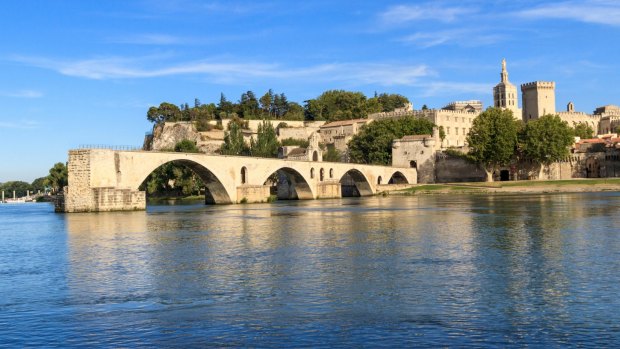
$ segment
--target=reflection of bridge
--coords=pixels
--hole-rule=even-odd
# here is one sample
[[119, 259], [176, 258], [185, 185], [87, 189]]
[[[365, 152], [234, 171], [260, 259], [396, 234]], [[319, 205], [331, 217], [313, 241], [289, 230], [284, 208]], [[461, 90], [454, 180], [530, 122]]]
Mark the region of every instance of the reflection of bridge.
[[277, 185], [278, 197], [288, 199], [306, 199], [343, 197], [343, 186], [348, 186], [357, 194], [364, 196], [375, 194], [378, 185], [390, 183], [417, 183], [417, 169], [342, 163], [299, 161], [247, 157], [165, 152], [139, 151], [119, 151], [104, 149], [82, 149], [69, 151], [68, 173], [68, 186], [65, 190], [64, 202], [58, 209], [65, 212], [103, 211], [124, 210], [142, 210], [146, 207], [145, 192], [137, 189], [149, 175], [160, 166], [170, 162], [186, 166], [195, 172], [206, 185], [205, 199], [207, 203], [224, 204], [244, 202], [260, 202], [269, 200], [272, 174], [276, 173], [280, 179]]

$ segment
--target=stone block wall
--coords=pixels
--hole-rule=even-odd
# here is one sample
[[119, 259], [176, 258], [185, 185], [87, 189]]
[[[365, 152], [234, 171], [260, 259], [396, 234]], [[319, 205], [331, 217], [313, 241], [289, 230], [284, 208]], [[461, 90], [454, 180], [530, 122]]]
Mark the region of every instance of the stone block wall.
[[435, 179], [437, 183], [464, 182], [480, 182], [486, 180], [486, 174], [483, 169], [476, 165], [459, 158], [447, 156], [444, 158], [438, 158], [435, 164]]
[[69, 186], [64, 188], [64, 212], [84, 212], [91, 211], [92, 207], [92, 191], [90, 185], [91, 170], [90, 163], [90, 150], [69, 150], [68, 173], [68, 180]]
[[322, 182], [317, 185], [317, 198], [338, 198], [342, 197], [341, 192], [341, 184], [337, 181], [330, 181], [328, 182]]
[[92, 188], [93, 196], [93, 211], [101, 212], [108, 211], [122, 211], [145, 210], [146, 206], [146, 199], [145, 192], [135, 191], [128, 189], [104, 188]]
[[245, 185], [237, 187], [237, 197], [240, 204], [243, 201], [250, 203], [262, 202], [266, 202], [270, 196], [270, 186], [264, 185]]

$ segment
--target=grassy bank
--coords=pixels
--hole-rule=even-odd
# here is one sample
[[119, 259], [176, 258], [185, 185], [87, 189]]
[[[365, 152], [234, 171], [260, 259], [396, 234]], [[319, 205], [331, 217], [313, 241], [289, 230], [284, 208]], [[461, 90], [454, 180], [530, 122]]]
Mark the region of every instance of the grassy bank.
[[585, 179], [526, 181], [494, 182], [489, 183], [485, 182], [456, 183], [438, 184], [426, 184], [416, 185], [406, 189], [390, 191], [389, 194], [411, 195], [416, 194], [444, 194], [467, 193], [487, 193], [491, 194], [508, 193], [539, 193], [562, 192], [586, 192], [609, 191], [620, 191], [620, 178], [606, 178], [602, 179]]

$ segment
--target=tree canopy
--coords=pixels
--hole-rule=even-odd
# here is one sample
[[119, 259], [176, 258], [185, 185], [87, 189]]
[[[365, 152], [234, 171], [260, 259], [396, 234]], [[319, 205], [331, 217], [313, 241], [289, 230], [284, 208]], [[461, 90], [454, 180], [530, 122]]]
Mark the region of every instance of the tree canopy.
[[402, 107], [409, 102], [407, 98], [400, 95], [383, 93], [369, 99], [362, 92], [355, 92], [340, 90], [330, 90], [323, 93], [315, 99], [307, 100], [305, 104], [306, 119], [331, 121], [362, 118], [366, 118], [369, 113], [389, 111]]
[[470, 148], [469, 157], [474, 161], [483, 166], [487, 174], [487, 181], [492, 181], [492, 174], [498, 167], [507, 165], [512, 160], [516, 148], [518, 137], [519, 121], [515, 120], [510, 110], [495, 108], [489, 108], [474, 119], [472, 126], [467, 137], [467, 142]]
[[358, 134], [354, 136], [349, 143], [349, 156], [352, 162], [369, 164], [386, 165], [390, 165], [392, 158], [392, 141], [407, 135], [411, 135], [432, 134], [434, 125], [433, 123], [426, 119], [412, 117], [394, 118], [378, 120], [370, 123], [363, 126]]
[[592, 127], [585, 123], [578, 123], [573, 127], [574, 131], [574, 135], [581, 138], [582, 139], [589, 139], [593, 137], [594, 137], [594, 131]]
[[60, 162], [55, 164], [49, 171], [49, 175], [47, 177], [47, 184], [52, 188], [53, 192], [57, 192], [62, 190], [64, 186], [68, 185], [68, 173], [66, 165]]
[[17, 197], [21, 197], [26, 196], [27, 192], [28, 191], [32, 192], [33, 190], [31, 184], [23, 181], [8, 181], [0, 185], [0, 191], [5, 191], [5, 198], [11, 198], [14, 190]]
[[268, 121], [264, 121], [258, 125], [257, 136], [255, 141], [253, 137], [251, 140], [250, 153], [251, 151], [252, 156], [263, 157], [277, 157], [278, 153], [278, 149], [280, 145], [278, 141], [275, 129], [272, 124]]
[[184, 139], [176, 144], [173, 151], [177, 152], [192, 153], [197, 153], [201, 151], [197, 148], [197, 147], [195, 142], [187, 139]]
[[569, 147], [574, 143], [574, 130], [564, 121], [557, 115], [546, 115], [535, 120], [529, 121], [524, 127], [520, 141], [520, 147], [525, 157], [537, 163], [548, 166], [550, 164], [564, 159], [570, 154]]
[[249, 152], [249, 148], [246, 146], [242, 132], [241, 127], [237, 122], [231, 122], [228, 124], [229, 130], [225, 132], [224, 138], [224, 142], [221, 147], [220, 151], [222, 155], [247, 155]]

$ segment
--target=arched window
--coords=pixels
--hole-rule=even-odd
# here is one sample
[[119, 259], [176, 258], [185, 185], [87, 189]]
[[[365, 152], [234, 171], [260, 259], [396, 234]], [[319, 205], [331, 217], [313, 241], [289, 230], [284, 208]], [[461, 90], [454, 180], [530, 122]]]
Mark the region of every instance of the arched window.
[[246, 167], [242, 167], [241, 170], [241, 182], [242, 184], [246, 184], [247, 180], [247, 169]]
[[377, 182], [378, 185], [381, 185], [382, 183], [382, 178], [383, 177], [379, 176]]
[[410, 161], [410, 167], [413, 168], [417, 168], [417, 161]]
[[329, 172], [329, 177], [332, 178], [333, 178], [333, 169], [330, 169]]
[[319, 152], [315, 151], [313, 153], [312, 161], [318, 161], [318, 153]]
[[320, 170], [320, 181], [323, 181], [324, 179], [324, 170], [322, 167]]
[[311, 168], [310, 173], [310, 177], [313, 178], [314, 178], [314, 168]]

